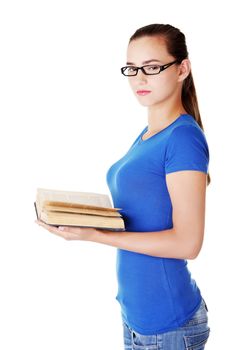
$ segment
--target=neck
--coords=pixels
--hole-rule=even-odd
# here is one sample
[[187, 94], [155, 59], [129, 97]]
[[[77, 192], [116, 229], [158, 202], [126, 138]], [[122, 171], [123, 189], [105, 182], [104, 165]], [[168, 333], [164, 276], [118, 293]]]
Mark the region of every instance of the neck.
[[184, 108], [180, 100], [176, 103], [171, 103], [169, 104], [166, 100], [166, 104], [150, 106], [148, 109], [148, 132], [155, 132], [159, 131], [163, 129], [170, 124], [176, 119], [178, 118], [180, 114], [187, 113]]

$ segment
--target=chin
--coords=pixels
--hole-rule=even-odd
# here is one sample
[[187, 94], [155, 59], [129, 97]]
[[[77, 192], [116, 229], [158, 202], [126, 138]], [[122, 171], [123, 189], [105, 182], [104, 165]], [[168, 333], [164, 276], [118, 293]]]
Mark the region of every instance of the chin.
[[158, 102], [156, 98], [152, 95], [150, 94], [146, 96], [141, 96], [136, 93], [135, 92], [135, 96], [139, 103], [144, 106], [150, 106], [156, 104]]
[[140, 105], [145, 107], [149, 107], [151, 104], [144, 102], [144, 103], [141, 101], [139, 101]]
[[139, 98], [137, 97], [138, 102], [143, 106], [148, 107], [152, 106], [157, 104], [159, 102], [152, 100], [154, 101], [149, 101], [145, 99], [139, 97]]

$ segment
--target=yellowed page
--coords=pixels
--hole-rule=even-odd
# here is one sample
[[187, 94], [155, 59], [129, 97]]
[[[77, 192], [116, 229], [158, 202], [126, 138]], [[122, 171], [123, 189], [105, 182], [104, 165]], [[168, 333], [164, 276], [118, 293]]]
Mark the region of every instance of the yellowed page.
[[79, 226], [96, 227], [115, 228], [124, 229], [124, 222], [121, 218], [113, 217], [106, 217], [90, 215], [80, 214], [65, 213], [51, 212], [45, 212], [42, 210], [41, 214], [41, 218], [45, 223], [57, 225]]
[[37, 194], [36, 201], [38, 212], [40, 214], [44, 201], [54, 201], [68, 203], [79, 203], [85, 205], [89, 205], [106, 208], [113, 208], [109, 197], [107, 194], [103, 194], [88, 192], [65, 191], [49, 189], [41, 188], [37, 188]]
[[[90, 210], [89, 208], [77, 207], [72, 207], [60, 206], [50, 204], [46, 204], [47, 202], [45, 201], [43, 206], [43, 210], [48, 211], [50, 211], [55, 212], [53, 211], [60, 212], [75, 213], [79, 213], [95, 215], [110, 216], [117, 216], [115, 217], [122, 216], [118, 212], [114, 210], [109, 208], [107, 209], [93, 209], [92, 205], [91, 207], [90, 205]], [[53, 202], [52, 202], [50, 203], [55, 203]]]

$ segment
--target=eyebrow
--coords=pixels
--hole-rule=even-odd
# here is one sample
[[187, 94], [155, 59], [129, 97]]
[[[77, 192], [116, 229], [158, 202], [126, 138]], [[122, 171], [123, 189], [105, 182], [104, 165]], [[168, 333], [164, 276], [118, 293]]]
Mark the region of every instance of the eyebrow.
[[[150, 59], [152, 60], [147, 60], [143, 62], [142, 63], [142, 64], [146, 64], [154, 61], [157, 62], [162, 62], [160, 60], [156, 59]], [[126, 65], [136, 65], [132, 62], [126, 62]]]

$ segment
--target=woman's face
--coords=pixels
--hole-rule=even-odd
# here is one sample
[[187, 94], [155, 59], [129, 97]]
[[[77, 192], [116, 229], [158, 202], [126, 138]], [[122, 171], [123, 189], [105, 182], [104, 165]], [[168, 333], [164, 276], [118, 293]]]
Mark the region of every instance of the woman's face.
[[[181, 79], [179, 74], [180, 70], [180, 65], [175, 64], [162, 71], [156, 75], [146, 75], [139, 69], [136, 76], [128, 77], [129, 83], [135, 95], [141, 104], [145, 106], [159, 105], [163, 103], [174, 94], [177, 93], [177, 89], [181, 87]], [[174, 61], [176, 59], [168, 53], [164, 40], [160, 37], [155, 36], [153, 37], [144, 37], [133, 40], [129, 43], [127, 51], [127, 65], [140, 67], [147, 64], [153, 65], [163, 65]], [[139, 90], [150, 90], [151, 92], [145, 95], [140, 95], [136, 92]], [[156, 60], [148, 63], [143, 62], [153, 59]]]

